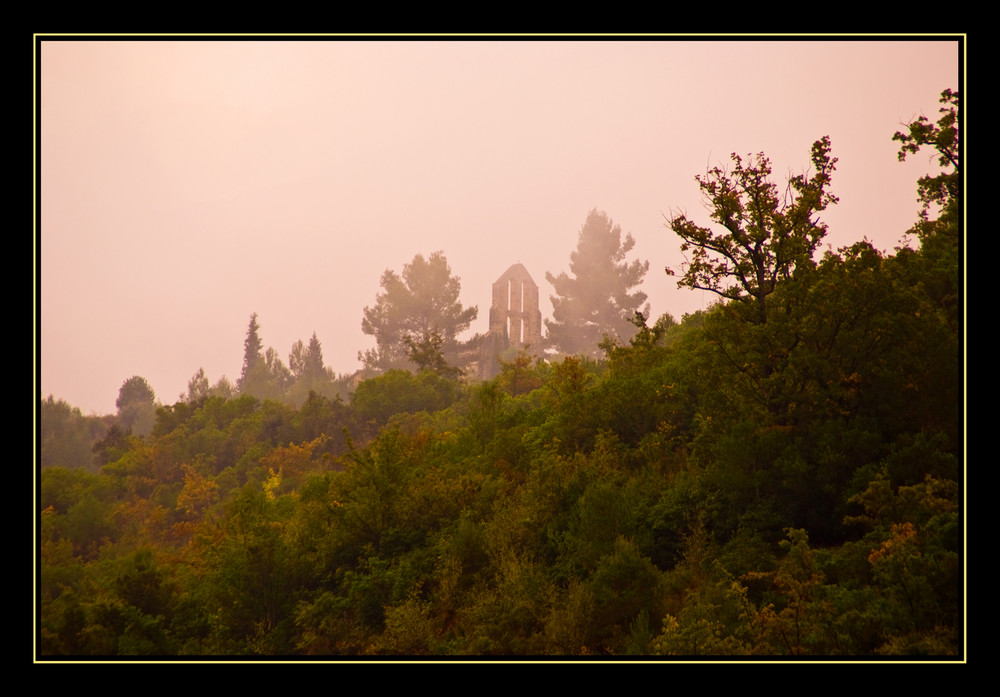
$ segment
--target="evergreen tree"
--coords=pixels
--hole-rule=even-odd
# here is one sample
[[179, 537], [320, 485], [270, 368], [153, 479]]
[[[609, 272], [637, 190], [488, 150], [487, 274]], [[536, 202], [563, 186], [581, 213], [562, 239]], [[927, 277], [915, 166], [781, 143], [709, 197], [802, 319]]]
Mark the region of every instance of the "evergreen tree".
[[244, 345], [245, 346], [243, 366], [241, 376], [237, 382], [237, 390], [243, 393], [248, 376], [253, 372], [256, 365], [263, 359], [262, 350], [262, 343], [259, 336], [259, 325], [257, 321], [257, 314], [253, 313], [251, 317]]
[[[546, 278], [555, 288], [557, 295], [550, 298], [553, 304], [553, 320], [546, 320], [549, 343], [563, 353], [596, 356], [599, 343], [605, 335], [625, 343], [636, 332], [631, 320], [647, 297], [643, 291], [631, 291], [640, 284], [649, 266], [648, 262], [635, 260], [630, 263], [624, 259], [636, 244], [630, 233], [622, 237], [621, 227], [612, 221], [605, 212], [593, 209], [580, 231], [577, 249], [571, 254], [570, 269], [572, 277], [562, 271], [557, 277], [547, 271]], [[648, 315], [648, 304], [643, 312]]]
[[305, 358], [305, 373], [311, 380], [317, 380], [325, 376], [325, 370], [323, 360], [321, 345], [315, 332], [314, 332], [309, 343]]
[[245, 350], [243, 370], [237, 385], [238, 393], [252, 396], [262, 400], [268, 399], [281, 400], [285, 398], [286, 392], [294, 382], [293, 373], [283, 363], [275, 349], [270, 347], [265, 352], [261, 351], [263, 345], [259, 335], [259, 326], [255, 312], [251, 317], [245, 342]]
[[155, 420], [155, 394], [145, 379], [140, 376], [133, 376], [124, 382], [120, 389], [116, 403], [119, 421], [124, 428], [131, 429], [138, 435], [146, 435], [151, 431]]
[[362, 325], [363, 333], [375, 336], [377, 348], [358, 353], [359, 360], [363, 361], [367, 369], [383, 371], [393, 368], [409, 367], [405, 338], [409, 336], [418, 341], [427, 341], [435, 332], [444, 338], [444, 355], [457, 353], [456, 336], [467, 329], [478, 314], [477, 306], [463, 308], [459, 300], [461, 286], [459, 278], [451, 275], [451, 270], [442, 252], [435, 252], [427, 259], [419, 254], [403, 268], [402, 276], [391, 270], [386, 270], [381, 279], [381, 286], [385, 292], [378, 294], [375, 307], [365, 307]]
[[304, 404], [312, 391], [332, 399], [338, 394], [337, 389], [332, 371], [324, 366], [321, 345], [314, 331], [308, 346], [300, 339], [293, 344], [289, 357], [289, 366], [292, 378], [290, 387], [286, 394], [286, 399], [290, 404], [299, 405]]

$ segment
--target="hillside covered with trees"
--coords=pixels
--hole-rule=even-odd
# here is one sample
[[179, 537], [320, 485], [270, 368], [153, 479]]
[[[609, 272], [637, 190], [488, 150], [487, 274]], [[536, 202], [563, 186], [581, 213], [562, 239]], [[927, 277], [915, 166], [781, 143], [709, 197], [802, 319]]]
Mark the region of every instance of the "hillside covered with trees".
[[[837, 162], [829, 138], [815, 142], [811, 171], [775, 183], [767, 156], [740, 157], [697, 178], [711, 222], [676, 215], [666, 222], [688, 256], [683, 269], [668, 269], [682, 286], [712, 291], [720, 301], [704, 312], [655, 320], [642, 313], [644, 263], [624, 260], [633, 242], [603, 213], [588, 215], [569, 275], [550, 275], [563, 301], [549, 326], [558, 358], [506, 357], [497, 378], [480, 382], [461, 375], [459, 334], [477, 313], [462, 306], [444, 255], [418, 256], [402, 275], [387, 270], [375, 305], [364, 309], [364, 326], [378, 346], [362, 355], [368, 371], [355, 383], [325, 368], [317, 339], [293, 346], [288, 366], [260, 338], [256, 314], [248, 327], [242, 374], [235, 385], [196, 374], [181, 400], [161, 405], [140, 376], [123, 383], [116, 416], [90, 417], [51, 397], [40, 401], [38, 505], [37, 654], [45, 658], [101, 656], [402, 656], [899, 657], [961, 657], [964, 652], [964, 489], [962, 241], [964, 208], [957, 93], [945, 90], [939, 120], [918, 119], [896, 135], [900, 158], [936, 152], [942, 171], [919, 180], [914, 243], [886, 254], [865, 241], [819, 255]], [[585, 248], [612, 237], [601, 273], [618, 275], [618, 296], [586, 298]], [[573, 323], [589, 326], [586, 341], [560, 333]]]

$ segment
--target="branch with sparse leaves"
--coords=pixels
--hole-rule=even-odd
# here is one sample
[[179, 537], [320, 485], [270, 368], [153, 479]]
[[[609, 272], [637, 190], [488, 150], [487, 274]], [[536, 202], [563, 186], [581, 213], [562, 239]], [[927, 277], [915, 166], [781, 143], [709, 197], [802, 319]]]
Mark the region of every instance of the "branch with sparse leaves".
[[[732, 171], [717, 167], [695, 178], [706, 200], [712, 221], [723, 230], [698, 225], [683, 214], [671, 214], [666, 225], [682, 239], [681, 251], [689, 254], [677, 286], [709, 291], [727, 299], [757, 304], [759, 322], [766, 321], [765, 300], [779, 280], [790, 277], [799, 266], [812, 264], [812, 254], [828, 230], [817, 214], [839, 200], [828, 189], [837, 159], [830, 156], [830, 138], [824, 137], [812, 145], [812, 173], [790, 177], [783, 197], [779, 200], [777, 187], [771, 180], [771, 161], [762, 153], [743, 158], [734, 153]], [[667, 275], [676, 275], [675, 270], [666, 267]]]

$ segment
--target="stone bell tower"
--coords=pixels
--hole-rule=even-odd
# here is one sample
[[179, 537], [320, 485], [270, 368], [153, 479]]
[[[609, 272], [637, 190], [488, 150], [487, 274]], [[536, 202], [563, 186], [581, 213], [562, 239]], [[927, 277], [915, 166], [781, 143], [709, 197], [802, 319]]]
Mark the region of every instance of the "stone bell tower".
[[490, 311], [490, 328], [485, 338], [480, 364], [480, 377], [485, 380], [494, 377], [499, 371], [498, 355], [509, 347], [531, 346], [536, 350], [541, 350], [541, 313], [539, 307], [539, 289], [522, 263], [514, 263], [492, 285], [492, 305]]

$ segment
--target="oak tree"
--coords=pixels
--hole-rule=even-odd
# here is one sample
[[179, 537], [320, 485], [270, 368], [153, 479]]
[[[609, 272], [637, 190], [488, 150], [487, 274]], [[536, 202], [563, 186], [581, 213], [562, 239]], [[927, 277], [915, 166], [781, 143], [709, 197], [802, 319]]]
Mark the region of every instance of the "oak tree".
[[[923, 115], [906, 124], [907, 132], [896, 132], [892, 139], [901, 143], [897, 158], [902, 161], [927, 146], [937, 151], [937, 161], [942, 170], [934, 175], [925, 175], [918, 180], [918, 200], [922, 206], [920, 220], [913, 230], [923, 242], [936, 232], [957, 238], [963, 188], [962, 183], [960, 126], [959, 119], [959, 93], [946, 88], [942, 93], [939, 102], [944, 105], [940, 110], [941, 116], [936, 124], [931, 123]], [[931, 209], [936, 206], [941, 214], [937, 220], [930, 220]]]
[[917, 181], [918, 199], [921, 205], [918, 221], [910, 231], [920, 240], [922, 263], [925, 268], [920, 283], [927, 295], [935, 305], [941, 309], [954, 329], [959, 324], [959, 257], [963, 217], [963, 183], [960, 106], [959, 93], [946, 88], [940, 96], [940, 117], [935, 125], [922, 116], [907, 124], [907, 132], [896, 132], [892, 139], [901, 143], [897, 158], [901, 161], [927, 147], [935, 151], [939, 171], [923, 176]]
[[[789, 278], [799, 266], [812, 265], [812, 256], [828, 229], [817, 214], [839, 200], [828, 190], [837, 159], [830, 156], [830, 140], [827, 135], [813, 144], [811, 154], [813, 171], [789, 178], [783, 197], [771, 178], [772, 168], [770, 159], [762, 153], [744, 158], [732, 153], [732, 171], [717, 166], [696, 178], [716, 227], [699, 226], [683, 214], [673, 214], [666, 225], [682, 239], [681, 252], [691, 252], [691, 257], [682, 266], [683, 273], [677, 286], [710, 291], [720, 296], [752, 305], [756, 311], [755, 322], [763, 324], [766, 320], [766, 300], [780, 280]], [[675, 271], [668, 267], [665, 273], [675, 276]]]

